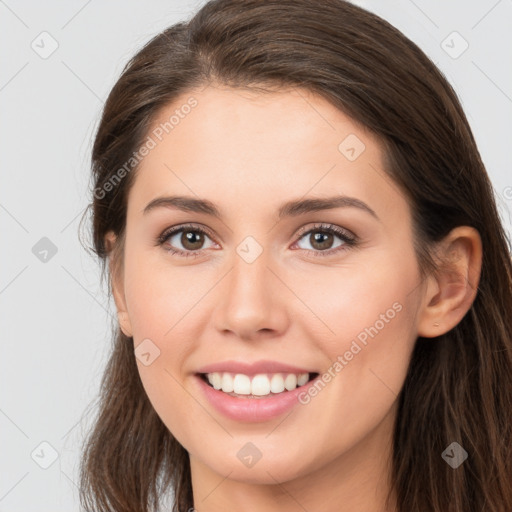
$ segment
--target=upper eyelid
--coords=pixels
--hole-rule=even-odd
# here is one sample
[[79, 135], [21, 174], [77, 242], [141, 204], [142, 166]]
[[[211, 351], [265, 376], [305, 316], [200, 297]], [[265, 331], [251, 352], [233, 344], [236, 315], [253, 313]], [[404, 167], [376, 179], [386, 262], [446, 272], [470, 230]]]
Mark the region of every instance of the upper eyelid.
[[312, 226], [305, 226], [301, 228], [297, 231], [296, 236], [302, 236], [312, 231], [319, 230], [331, 231], [336, 232], [340, 231], [344, 234], [351, 238], [356, 239], [357, 237], [353, 232], [341, 226], [338, 226], [332, 223], [316, 223]]
[[213, 234], [211, 230], [205, 226], [200, 224], [187, 223], [185, 224], [175, 226], [165, 229], [162, 233], [158, 238], [163, 239], [167, 238], [174, 234], [184, 230], [188, 229], [192, 231], [195, 230], [202, 231], [213, 239], [217, 238]]

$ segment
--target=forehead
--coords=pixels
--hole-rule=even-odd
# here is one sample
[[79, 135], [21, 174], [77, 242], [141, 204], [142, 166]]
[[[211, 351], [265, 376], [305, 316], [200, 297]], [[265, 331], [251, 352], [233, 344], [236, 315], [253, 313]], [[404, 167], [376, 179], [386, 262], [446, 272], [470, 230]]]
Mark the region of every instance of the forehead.
[[330, 145], [338, 153], [338, 143], [349, 134], [357, 135], [371, 145], [370, 150], [377, 148], [378, 143], [374, 136], [359, 123], [349, 117], [321, 96], [305, 89], [293, 88], [274, 91], [256, 91], [218, 86], [211, 86], [184, 93], [159, 111], [150, 130], [159, 138], [178, 138], [188, 136], [193, 127], [195, 140], [204, 146], [211, 140], [210, 148], [218, 145], [221, 140], [231, 144], [232, 149], [241, 148], [249, 155], [256, 154], [260, 157], [264, 157], [257, 143], [264, 144], [266, 151], [273, 150], [272, 157], [280, 156], [285, 157], [292, 151], [296, 154], [321, 143], [326, 148]]
[[[289, 89], [264, 93], [239, 89], [212, 86], [184, 93], [158, 112], [147, 134], [153, 147], [140, 163], [131, 195], [138, 209], [157, 195], [173, 192], [193, 194], [203, 197], [220, 194], [223, 201], [234, 200], [239, 207], [253, 207], [262, 203], [270, 205], [286, 192], [286, 196], [321, 195], [336, 193], [349, 193], [369, 202], [376, 201], [382, 205], [386, 202], [385, 186], [389, 188], [390, 180], [383, 170], [381, 146], [376, 136], [320, 96], [303, 89]], [[396, 187], [391, 187], [390, 194], [398, 194]], [[387, 197], [389, 202], [397, 199]]]

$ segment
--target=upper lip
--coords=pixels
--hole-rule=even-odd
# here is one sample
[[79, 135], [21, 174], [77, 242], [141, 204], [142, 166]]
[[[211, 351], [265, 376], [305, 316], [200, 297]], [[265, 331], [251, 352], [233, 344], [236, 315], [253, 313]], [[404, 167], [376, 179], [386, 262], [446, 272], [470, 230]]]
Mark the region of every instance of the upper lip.
[[230, 360], [226, 361], [206, 365], [198, 369], [197, 373], [203, 373], [226, 372], [236, 373], [248, 375], [252, 375], [268, 373], [290, 373], [294, 374], [309, 373], [313, 372], [310, 370], [275, 361], [265, 360], [261, 360], [250, 363]]

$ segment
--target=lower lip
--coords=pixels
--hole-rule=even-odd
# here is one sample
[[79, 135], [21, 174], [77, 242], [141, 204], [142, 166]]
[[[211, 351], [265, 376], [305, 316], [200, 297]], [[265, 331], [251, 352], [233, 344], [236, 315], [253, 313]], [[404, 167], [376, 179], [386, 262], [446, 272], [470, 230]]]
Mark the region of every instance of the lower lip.
[[270, 420], [279, 416], [300, 404], [298, 396], [307, 391], [308, 388], [315, 383], [319, 376], [316, 377], [306, 384], [291, 391], [284, 392], [264, 398], [245, 398], [233, 396], [216, 389], [209, 385], [200, 377], [196, 375], [198, 381], [204, 395], [217, 411], [233, 420], [249, 422], [262, 422]]

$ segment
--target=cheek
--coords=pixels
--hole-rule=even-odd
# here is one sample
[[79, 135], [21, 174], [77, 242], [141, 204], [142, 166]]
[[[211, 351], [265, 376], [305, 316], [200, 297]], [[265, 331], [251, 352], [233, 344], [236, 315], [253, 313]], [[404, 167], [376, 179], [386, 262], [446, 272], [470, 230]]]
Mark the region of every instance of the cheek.
[[[324, 384], [318, 386], [318, 390], [301, 398], [308, 416], [316, 419], [311, 444], [311, 453], [322, 454], [320, 459], [328, 459], [334, 453], [342, 453], [357, 443], [378, 425], [392, 410], [404, 382], [416, 336], [414, 331], [415, 305], [407, 287], [384, 279], [380, 283], [362, 287], [363, 282], [354, 277], [353, 283], [361, 285], [353, 288], [347, 284], [346, 293], [338, 294], [335, 304], [319, 293], [315, 296], [309, 295], [309, 299], [325, 302], [325, 307], [318, 310], [323, 314], [322, 318], [336, 334], [311, 337], [311, 341], [327, 356], [328, 361], [321, 378]], [[324, 439], [332, 440], [326, 446]]]
[[338, 412], [340, 417], [350, 417], [353, 425], [358, 424], [365, 417], [361, 413], [361, 406], [368, 407], [368, 415], [375, 413], [375, 420], [389, 408], [402, 387], [416, 338], [415, 322], [417, 307], [417, 295], [413, 291], [420, 278], [414, 256], [410, 254], [394, 254], [390, 251], [369, 259], [335, 269], [331, 268], [316, 272], [313, 287], [311, 276], [303, 275], [294, 289], [298, 296], [307, 298], [306, 302], [310, 310], [303, 315], [297, 315], [312, 342], [328, 357], [330, 375], [325, 375], [334, 400], [339, 396], [343, 396]]
[[132, 249], [125, 258], [125, 295], [133, 331], [134, 347], [148, 347], [151, 357], [151, 363], [147, 365], [143, 364], [144, 358], [137, 359], [137, 366], [142, 383], [149, 400], [167, 427], [181, 443], [186, 439], [192, 429], [196, 434], [199, 428], [195, 420], [205, 414], [200, 407], [192, 413], [195, 404], [186, 388], [187, 371], [184, 364], [197, 345], [196, 341], [200, 339], [198, 333], [204, 327], [200, 318], [201, 300], [207, 293], [211, 286], [206, 275], [202, 276], [198, 268], [188, 267], [173, 267], [161, 257], [157, 261], [153, 261]]
[[[153, 407], [167, 428], [182, 445], [187, 446], [191, 430], [196, 435], [204, 423], [204, 411], [195, 407], [195, 403], [191, 399], [191, 395], [186, 390], [182, 382], [182, 377], [179, 373], [179, 368], [170, 366], [167, 347], [156, 360], [148, 367], [137, 362], [140, 377], [146, 394]], [[203, 420], [198, 422], [197, 418], [202, 418]]]
[[[378, 335], [380, 339], [396, 338], [398, 331], [403, 330], [400, 340], [412, 327], [412, 318], [415, 308], [413, 289], [420, 278], [413, 254], [396, 254], [390, 250], [381, 250], [361, 254], [361, 258], [356, 254], [338, 267], [326, 267], [318, 266], [313, 272], [300, 268], [281, 270], [287, 273], [285, 280], [294, 283], [293, 291], [302, 301], [290, 301], [289, 307], [302, 310], [303, 314], [294, 316], [300, 321], [302, 317], [309, 327], [310, 334], [317, 333], [312, 337], [322, 344], [323, 350], [334, 355], [348, 349], [351, 341], [357, 338], [364, 344], [365, 340]], [[388, 336], [383, 335], [387, 330]]]
[[125, 291], [127, 306], [132, 324], [135, 340], [145, 337], [166, 338], [170, 337], [181, 325], [182, 320], [196, 313], [195, 307], [208, 292], [212, 285], [212, 274], [196, 266], [174, 266], [166, 258], [165, 252], [156, 254], [154, 250], [148, 251], [146, 258], [142, 250], [138, 256], [135, 248], [130, 255], [126, 256]]

